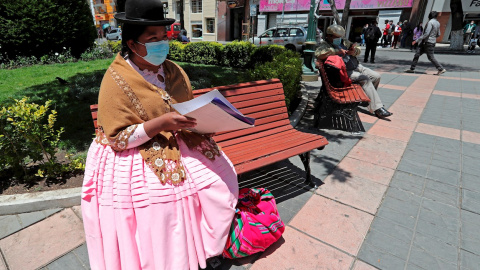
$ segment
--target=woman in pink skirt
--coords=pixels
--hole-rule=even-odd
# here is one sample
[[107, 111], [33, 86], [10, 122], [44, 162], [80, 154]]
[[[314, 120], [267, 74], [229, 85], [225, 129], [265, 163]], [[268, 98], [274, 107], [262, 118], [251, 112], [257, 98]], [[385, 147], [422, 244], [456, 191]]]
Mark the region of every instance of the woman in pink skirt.
[[82, 195], [82, 211], [91, 269], [124, 269], [128, 270], [145, 269], [191, 269], [206, 268], [206, 260], [222, 253], [234, 214], [238, 195], [238, 183], [233, 165], [210, 137], [185, 130], [196, 125], [195, 120], [178, 114], [171, 107], [172, 103], [183, 102], [193, 98], [190, 82], [183, 70], [176, 64], [166, 59], [169, 49], [165, 25], [171, 25], [175, 20], [164, 18], [162, 1], [158, 0], [126, 1], [125, 13], [116, 13], [115, 18], [122, 23], [122, 50], [107, 70], [100, 87], [98, 117], [98, 130], [88, 152]]

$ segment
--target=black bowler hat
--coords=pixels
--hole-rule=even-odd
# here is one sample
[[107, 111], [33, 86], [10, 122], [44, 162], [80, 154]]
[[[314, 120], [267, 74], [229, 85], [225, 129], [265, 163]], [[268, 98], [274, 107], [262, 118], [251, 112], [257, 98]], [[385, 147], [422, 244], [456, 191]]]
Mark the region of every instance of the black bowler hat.
[[164, 8], [161, 0], [127, 0], [125, 4], [125, 12], [118, 13], [114, 16], [119, 22], [128, 24], [145, 25], [170, 25], [174, 23], [176, 19], [166, 18], [164, 16]]

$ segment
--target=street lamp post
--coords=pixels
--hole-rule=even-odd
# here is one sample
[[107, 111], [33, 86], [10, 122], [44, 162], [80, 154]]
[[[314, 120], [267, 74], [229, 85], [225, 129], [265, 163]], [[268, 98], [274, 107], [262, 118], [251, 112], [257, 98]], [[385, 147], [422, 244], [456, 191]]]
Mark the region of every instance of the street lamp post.
[[303, 76], [303, 80], [318, 80], [316, 73], [315, 74], [314, 54], [316, 46], [316, 19], [315, 14], [316, 4], [316, 0], [311, 0], [309, 15], [308, 20], [308, 24], [307, 35], [305, 45], [304, 55]]

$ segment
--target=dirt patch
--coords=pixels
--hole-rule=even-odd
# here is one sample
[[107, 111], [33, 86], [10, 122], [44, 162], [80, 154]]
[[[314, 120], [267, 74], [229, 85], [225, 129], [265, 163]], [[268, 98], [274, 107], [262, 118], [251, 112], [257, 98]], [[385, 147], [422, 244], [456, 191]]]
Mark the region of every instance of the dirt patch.
[[83, 182], [83, 174], [80, 174], [69, 177], [56, 182], [49, 180], [44, 179], [34, 183], [22, 184], [15, 184], [3, 190], [2, 195], [12, 195], [37, 192], [46, 191], [65, 189], [72, 188], [81, 187]]
[[[6, 170], [2, 170], [0, 176], [0, 195], [12, 195], [56, 190], [72, 188], [81, 187], [83, 183], [84, 172], [81, 169], [74, 172], [64, 174], [55, 178], [48, 178], [35, 176], [27, 181], [23, 179], [16, 179], [11, 176], [15, 174]], [[59, 151], [55, 155], [59, 163], [66, 163], [70, 162], [66, 157], [66, 153], [63, 151]], [[29, 171], [27, 175], [34, 175], [38, 169], [34, 164], [30, 164], [27, 169]]]

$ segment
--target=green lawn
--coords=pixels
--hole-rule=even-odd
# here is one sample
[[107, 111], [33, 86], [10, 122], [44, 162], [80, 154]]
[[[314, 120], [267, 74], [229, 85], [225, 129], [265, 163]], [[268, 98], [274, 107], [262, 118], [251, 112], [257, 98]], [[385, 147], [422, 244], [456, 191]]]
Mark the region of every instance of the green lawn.
[[[62, 138], [62, 147], [77, 152], [85, 151], [92, 140], [94, 131], [89, 109], [89, 105], [97, 103], [97, 97], [100, 84], [106, 70], [114, 58], [83, 62], [72, 63], [47, 65], [40, 65], [10, 70], [0, 70], [0, 101], [3, 105], [13, 98], [29, 97], [31, 102], [43, 103], [47, 100], [54, 100], [54, 108], [59, 112], [57, 121], [58, 127], [65, 127], [65, 132]], [[234, 69], [225, 67], [178, 62], [179, 65], [183, 67], [190, 78], [194, 89], [198, 89], [237, 83], [241, 82], [239, 78], [242, 70]], [[60, 77], [69, 83], [65, 85], [60, 83], [55, 77]]]

